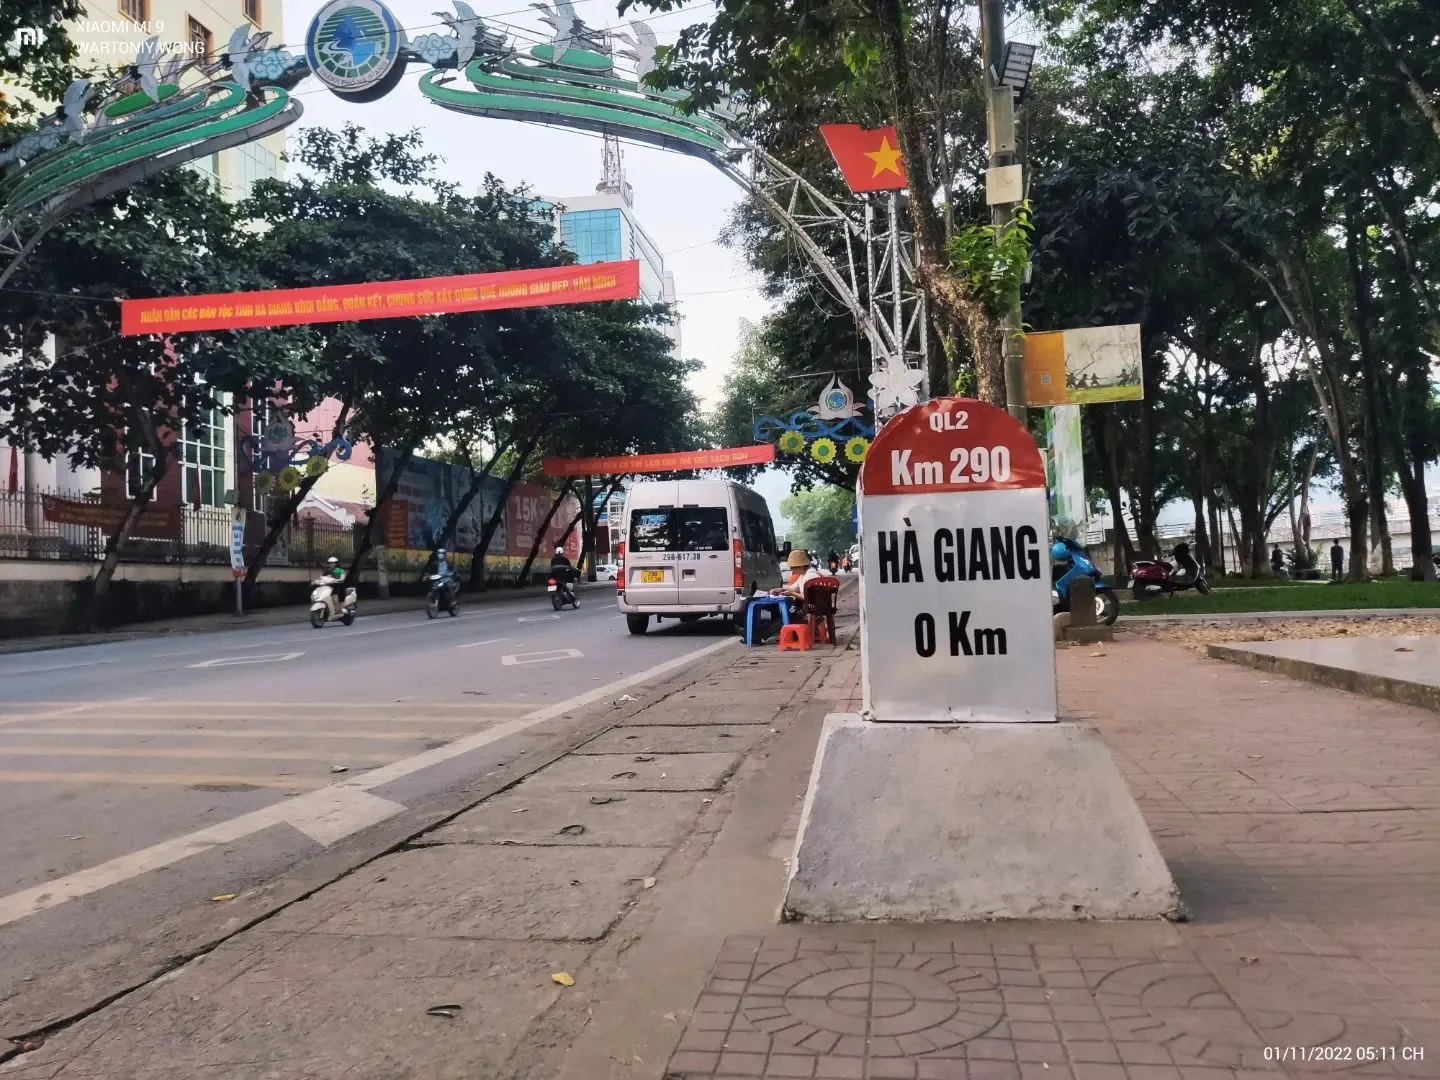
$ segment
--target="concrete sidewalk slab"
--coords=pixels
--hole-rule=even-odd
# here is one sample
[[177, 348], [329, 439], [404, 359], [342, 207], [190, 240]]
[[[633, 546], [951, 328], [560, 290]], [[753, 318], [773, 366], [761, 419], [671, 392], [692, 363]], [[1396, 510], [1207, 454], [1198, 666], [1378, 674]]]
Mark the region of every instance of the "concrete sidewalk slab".
[[575, 755], [557, 763], [526, 781], [519, 790], [523, 793], [562, 790], [598, 792], [651, 791], [712, 791], [718, 789], [739, 762], [739, 755], [726, 753], [634, 754]]
[[425, 836], [424, 843], [511, 844], [569, 846], [575, 845], [671, 848], [681, 842], [693, 827], [705, 804], [700, 793], [631, 791], [600, 794], [579, 791], [525, 792], [514, 790], [490, 800]]
[[1338, 638], [1208, 645], [1209, 656], [1335, 688], [1440, 712], [1440, 637], [1348, 637]]

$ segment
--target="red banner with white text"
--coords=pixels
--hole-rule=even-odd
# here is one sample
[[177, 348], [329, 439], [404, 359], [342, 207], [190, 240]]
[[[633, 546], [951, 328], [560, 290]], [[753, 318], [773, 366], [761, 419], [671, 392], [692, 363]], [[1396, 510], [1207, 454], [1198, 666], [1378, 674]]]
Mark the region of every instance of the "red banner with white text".
[[121, 335], [137, 335], [252, 328], [403, 317], [631, 299], [639, 297], [639, 262], [625, 261], [513, 271], [293, 289], [121, 300]]
[[699, 470], [772, 463], [775, 459], [775, 445], [766, 443], [746, 447], [666, 453], [587, 458], [545, 458], [543, 464], [544, 475], [554, 477], [621, 475]]

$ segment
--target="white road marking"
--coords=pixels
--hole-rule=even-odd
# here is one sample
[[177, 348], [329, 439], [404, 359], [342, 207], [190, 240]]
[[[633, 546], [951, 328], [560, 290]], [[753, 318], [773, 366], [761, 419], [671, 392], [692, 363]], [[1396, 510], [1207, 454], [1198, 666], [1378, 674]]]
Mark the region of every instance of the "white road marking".
[[0, 760], [13, 756], [76, 757], [125, 757], [231, 760], [330, 761], [342, 759], [350, 763], [384, 764], [392, 757], [372, 752], [358, 753], [352, 750], [337, 751], [332, 749], [298, 750], [268, 749], [242, 749], [207, 747], [135, 746], [122, 748], [85, 746], [50, 746], [0, 746]]
[[212, 668], [267, 663], [276, 663], [290, 661], [305, 655], [303, 651], [281, 654], [264, 654], [256, 656], [236, 657], [223, 657], [188, 665], [191, 668]]
[[557, 660], [583, 658], [584, 654], [578, 649], [560, 649], [540, 652], [517, 654], [509, 654], [501, 657], [501, 663], [505, 666], [522, 666], [532, 664], [551, 662]]
[[49, 708], [42, 712], [17, 715], [0, 718], [0, 726], [4, 726], [27, 722], [62, 718], [102, 709], [112, 709], [120, 706], [145, 702], [149, 698], [133, 698], [119, 701], [99, 701], [81, 704], [63, 708]]
[[[113, 737], [162, 738], [173, 741], [194, 738], [246, 739], [341, 740], [363, 739], [384, 741], [413, 742], [435, 737], [450, 737], [454, 732], [435, 733], [423, 731], [370, 731], [326, 729], [312, 730], [254, 730], [150, 728], [47, 728], [31, 729], [15, 728], [0, 733], [0, 740], [16, 736], [58, 736], [82, 738], [106, 738]], [[426, 720], [438, 725], [469, 724], [474, 722], [434, 717]], [[0, 746], [0, 757], [14, 749], [10, 746]], [[500, 717], [482, 718], [480, 722], [500, 722]]]
[[483, 747], [548, 720], [553, 719], [689, 665], [703, 657], [738, 643], [738, 638], [727, 638], [578, 696], [361, 775], [109, 861], [87, 869], [0, 898], [0, 926], [152, 871], [177, 863], [188, 857], [242, 839], [277, 824], [288, 823], [325, 847], [404, 811], [403, 805], [368, 794], [371, 790]]
[[503, 642], [508, 639], [489, 639], [481, 641], [472, 642], [455, 646], [456, 648], [463, 649], [471, 648]]
[[89, 667], [113, 664], [121, 662], [117, 659], [78, 662], [40, 667], [5, 671], [0, 671], [0, 676], [7, 677], [35, 674]]
[[552, 621], [561, 619], [561, 614], [550, 614], [534, 616], [526, 616], [518, 617], [516, 621], [520, 623], [530, 623], [542, 621]]

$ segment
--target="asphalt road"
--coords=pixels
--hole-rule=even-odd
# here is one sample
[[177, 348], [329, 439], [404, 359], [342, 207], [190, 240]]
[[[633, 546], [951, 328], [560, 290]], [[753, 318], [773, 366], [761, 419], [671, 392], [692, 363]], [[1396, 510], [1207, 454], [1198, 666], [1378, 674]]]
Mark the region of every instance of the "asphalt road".
[[304, 623], [179, 638], [154, 638], [0, 657], [0, 956], [0, 999], [22, 991], [27, 981], [84, 957], [137, 925], [156, 922], [182, 908], [261, 884], [301, 860], [442, 790], [463, 784], [519, 757], [527, 746], [564, 730], [572, 710], [632, 691], [637, 676], [658, 678], [734, 638], [718, 621], [656, 627], [643, 637], [631, 637], [608, 589], [583, 593], [580, 610], [551, 611], [548, 600], [535, 598], [468, 608], [457, 618], [426, 619], [422, 608], [314, 630]]

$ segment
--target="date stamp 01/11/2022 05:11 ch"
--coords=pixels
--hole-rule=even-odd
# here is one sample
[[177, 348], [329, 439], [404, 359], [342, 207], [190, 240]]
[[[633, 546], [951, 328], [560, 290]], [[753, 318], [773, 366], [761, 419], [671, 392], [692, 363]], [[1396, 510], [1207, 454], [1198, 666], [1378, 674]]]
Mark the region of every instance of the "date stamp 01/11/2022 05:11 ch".
[[1264, 1053], [1265, 1060], [1279, 1062], [1352, 1062], [1356, 1064], [1391, 1061], [1420, 1062], [1426, 1059], [1425, 1047], [1410, 1045], [1393, 1046], [1292, 1045], [1288, 1046], [1266, 1046]]

